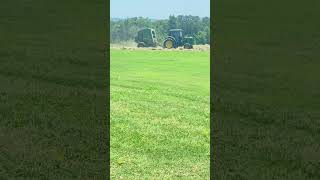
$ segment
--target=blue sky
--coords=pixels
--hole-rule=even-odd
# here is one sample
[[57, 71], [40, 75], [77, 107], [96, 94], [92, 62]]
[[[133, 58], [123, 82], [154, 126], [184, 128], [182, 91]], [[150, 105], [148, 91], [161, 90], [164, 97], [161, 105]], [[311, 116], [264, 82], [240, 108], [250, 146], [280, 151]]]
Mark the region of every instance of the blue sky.
[[208, 18], [210, 15], [210, 0], [111, 0], [110, 5], [110, 16], [113, 18], [118, 18], [135, 17], [139, 16], [152, 18], [159, 19], [166, 19], [170, 15], [191, 15], [203, 17], [207, 16]]

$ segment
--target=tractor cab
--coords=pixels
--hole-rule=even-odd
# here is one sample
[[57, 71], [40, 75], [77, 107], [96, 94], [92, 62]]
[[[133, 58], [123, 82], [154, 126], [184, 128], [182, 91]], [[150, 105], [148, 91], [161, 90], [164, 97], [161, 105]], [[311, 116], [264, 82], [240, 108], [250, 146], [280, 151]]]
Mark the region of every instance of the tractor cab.
[[146, 28], [139, 30], [135, 39], [135, 42], [138, 43], [138, 47], [156, 47], [157, 43], [155, 30], [150, 28]]
[[174, 38], [176, 40], [177, 44], [182, 44], [183, 38], [183, 30], [181, 29], [173, 29], [169, 30], [168, 36], [170, 37], [170, 36]]
[[194, 47], [193, 46], [194, 42], [193, 37], [184, 37], [182, 29], [173, 29], [169, 30], [168, 36], [165, 40], [162, 47], [170, 49], [172, 48], [176, 48], [180, 46], [182, 46], [186, 49], [190, 49]]

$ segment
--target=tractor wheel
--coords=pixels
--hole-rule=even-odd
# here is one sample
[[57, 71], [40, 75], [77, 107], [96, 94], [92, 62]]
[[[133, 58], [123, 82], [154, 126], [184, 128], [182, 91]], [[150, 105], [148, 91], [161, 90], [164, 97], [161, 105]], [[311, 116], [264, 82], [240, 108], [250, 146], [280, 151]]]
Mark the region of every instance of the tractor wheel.
[[173, 40], [169, 38], [170, 39], [166, 39], [163, 44], [164, 48], [165, 48], [169, 49], [174, 48], [174, 41]]
[[193, 47], [191, 44], [187, 43], [185, 45], [184, 43], [184, 48], [187, 49], [192, 49]]
[[139, 42], [137, 46], [139, 48], [145, 47], [145, 43], [141, 42]]

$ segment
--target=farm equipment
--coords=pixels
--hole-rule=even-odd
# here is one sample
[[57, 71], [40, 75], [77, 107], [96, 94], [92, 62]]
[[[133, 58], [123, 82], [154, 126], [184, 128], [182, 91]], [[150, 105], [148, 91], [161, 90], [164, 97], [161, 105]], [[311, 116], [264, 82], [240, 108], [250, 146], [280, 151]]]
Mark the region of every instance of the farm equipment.
[[186, 49], [192, 49], [193, 47], [194, 42], [194, 38], [193, 37], [189, 37], [183, 36], [183, 30], [181, 29], [172, 29], [170, 30], [169, 31], [168, 36], [165, 40], [163, 44], [163, 47], [168, 49], [175, 48], [182, 46]]
[[146, 28], [139, 30], [136, 37], [135, 38], [135, 42], [138, 44], [137, 47], [156, 47], [157, 45], [156, 34], [154, 29], [149, 28]]

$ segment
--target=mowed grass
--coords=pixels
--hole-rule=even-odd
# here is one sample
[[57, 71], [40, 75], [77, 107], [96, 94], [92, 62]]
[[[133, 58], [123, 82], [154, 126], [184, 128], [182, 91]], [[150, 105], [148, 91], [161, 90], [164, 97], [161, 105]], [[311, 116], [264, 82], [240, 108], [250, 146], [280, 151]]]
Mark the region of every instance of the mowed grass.
[[179, 178], [186, 179], [209, 179], [210, 150], [209, 145], [210, 134], [209, 105], [210, 92], [209, 65], [210, 59], [208, 51], [201, 52], [195, 51], [157, 51], [147, 50], [143, 51], [117, 50], [111, 50], [111, 166], [111, 179], [175, 179]]
[[104, 46], [106, 34], [103, 24], [105, 7], [100, 1], [79, 1], [71, 0], [58, 3], [52, 0], [47, 1], [31, 0], [16, 2], [5, 0], [0, 7], [0, 32], [1, 36], [0, 51], [0, 179], [104, 179], [107, 173], [106, 118], [107, 85], [106, 80], [106, 60], [104, 56], [105, 51]]
[[239, 180], [256, 179], [264, 180], [279, 179], [302, 180], [302, 179], [315, 180], [320, 179], [320, 133], [320, 110], [320, 76], [319, 71], [320, 67], [319, 54], [320, 42], [319, 23], [316, 23], [320, 13], [319, 9], [320, 1], [313, 1], [302, 3], [295, 1], [280, 1], [272, 0], [264, 2], [249, 0], [242, 1], [222, 1], [216, 2], [215, 9], [216, 24], [215, 39], [213, 69], [213, 83], [214, 135], [214, 179], [224, 180], [235, 179]]

